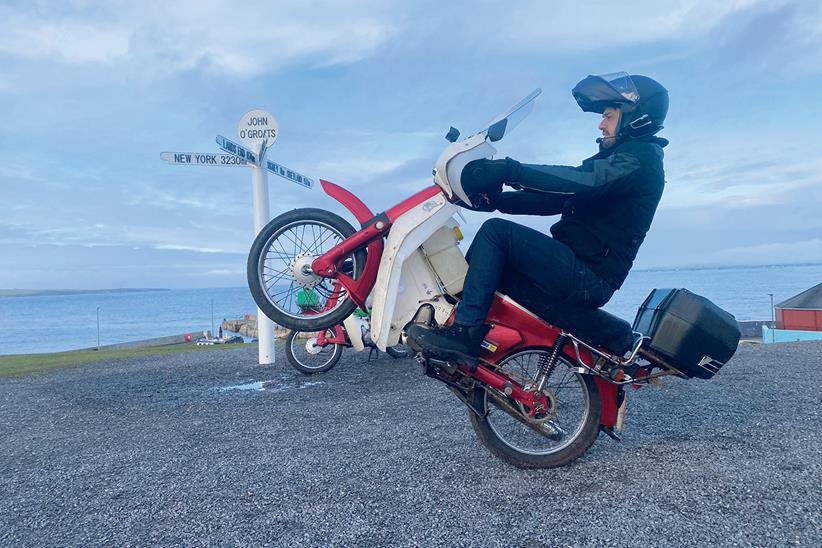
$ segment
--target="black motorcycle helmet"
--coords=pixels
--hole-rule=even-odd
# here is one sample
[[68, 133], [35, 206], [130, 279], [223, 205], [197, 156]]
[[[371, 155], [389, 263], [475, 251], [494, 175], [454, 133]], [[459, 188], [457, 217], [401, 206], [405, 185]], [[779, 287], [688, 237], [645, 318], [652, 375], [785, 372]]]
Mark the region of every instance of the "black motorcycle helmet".
[[669, 101], [667, 89], [656, 81], [648, 77], [639, 75], [630, 75], [624, 72], [619, 72], [596, 76], [590, 75], [578, 83], [572, 90], [572, 94], [583, 111], [601, 113], [608, 107], [612, 107], [621, 109], [620, 122], [616, 136], [619, 141], [653, 135], [662, 129], [668, 109]]

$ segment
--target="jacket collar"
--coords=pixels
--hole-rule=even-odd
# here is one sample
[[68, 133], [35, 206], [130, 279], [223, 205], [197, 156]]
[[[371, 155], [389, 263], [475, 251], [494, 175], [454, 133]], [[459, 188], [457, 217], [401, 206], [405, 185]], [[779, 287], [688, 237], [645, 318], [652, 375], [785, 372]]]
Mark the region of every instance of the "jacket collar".
[[644, 142], [659, 145], [662, 149], [669, 144], [668, 140], [664, 138], [655, 136], [647, 136], [620, 142], [611, 147], [605, 148], [600, 143], [599, 147], [599, 152], [585, 161], [603, 159], [613, 154], [624, 145], [631, 142]]

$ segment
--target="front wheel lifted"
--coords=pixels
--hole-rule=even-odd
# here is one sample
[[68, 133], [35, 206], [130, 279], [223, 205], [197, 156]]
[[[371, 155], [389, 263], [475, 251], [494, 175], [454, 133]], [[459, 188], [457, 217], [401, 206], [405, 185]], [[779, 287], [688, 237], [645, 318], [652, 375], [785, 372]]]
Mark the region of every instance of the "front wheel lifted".
[[[251, 293], [258, 307], [274, 322], [289, 329], [304, 331], [319, 331], [340, 323], [352, 313], [357, 306], [342, 287], [333, 280], [316, 275], [311, 269], [311, 262], [356, 232], [345, 219], [328, 211], [311, 208], [303, 208], [284, 213], [271, 221], [261, 230], [252, 244], [247, 263], [247, 278]], [[361, 275], [367, 254], [364, 249], [359, 249], [349, 259], [352, 278], [356, 279]]]

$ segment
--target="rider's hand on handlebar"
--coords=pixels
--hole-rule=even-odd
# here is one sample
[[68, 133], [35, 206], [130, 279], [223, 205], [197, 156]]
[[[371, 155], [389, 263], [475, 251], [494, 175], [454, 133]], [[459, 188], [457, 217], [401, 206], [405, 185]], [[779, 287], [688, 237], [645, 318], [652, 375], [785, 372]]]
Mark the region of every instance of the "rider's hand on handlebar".
[[467, 195], [486, 193], [499, 194], [504, 183], [515, 182], [519, 181], [520, 163], [510, 158], [499, 160], [480, 159], [469, 162], [464, 168], [461, 175], [461, 184]]
[[475, 195], [470, 195], [471, 200], [473, 205], [472, 209], [483, 212], [492, 212], [497, 209], [496, 204], [497, 199], [501, 193], [501, 192], [494, 195], [485, 194]]

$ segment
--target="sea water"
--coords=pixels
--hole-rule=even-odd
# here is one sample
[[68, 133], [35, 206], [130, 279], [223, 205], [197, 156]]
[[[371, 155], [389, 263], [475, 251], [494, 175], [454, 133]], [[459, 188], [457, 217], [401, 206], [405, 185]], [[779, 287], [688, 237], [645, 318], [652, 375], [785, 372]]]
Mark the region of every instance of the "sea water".
[[217, 332], [222, 319], [241, 319], [245, 313], [256, 313], [256, 307], [247, 287], [229, 288], [167, 290], [0, 298], [0, 331], [3, 335], [0, 354], [49, 352], [97, 347], [97, 320], [99, 307], [99, 344], [105, 345], [187, 333], [199, 336], [208, 331]]
[[[97, 345], [97, 319], [99, 307], [99, 336], [101, 345], [111, 344], [184, 333], [200, 334], [205, 331], [218, 330], [222, 319], [240, 319], [247, 313], [256, 313], [256, 307], [246, 287], [231, 288], [160, 290], [155, 291], [0, 298], [0, 331], [3, 335], [0, 354], [50, 352], [93, 347]], [[708, 298], [735, 315], [738, 320], [771, 320], [771, 293], [776, 304], [822, 281], [822, 264], [805, 265], [738, 267], [691, 269], [637, 270], [631, 272], [623, 287], [604, 308], [612, 313], [632, 321], [638, 307], [652, 289], [684, 287]]]

